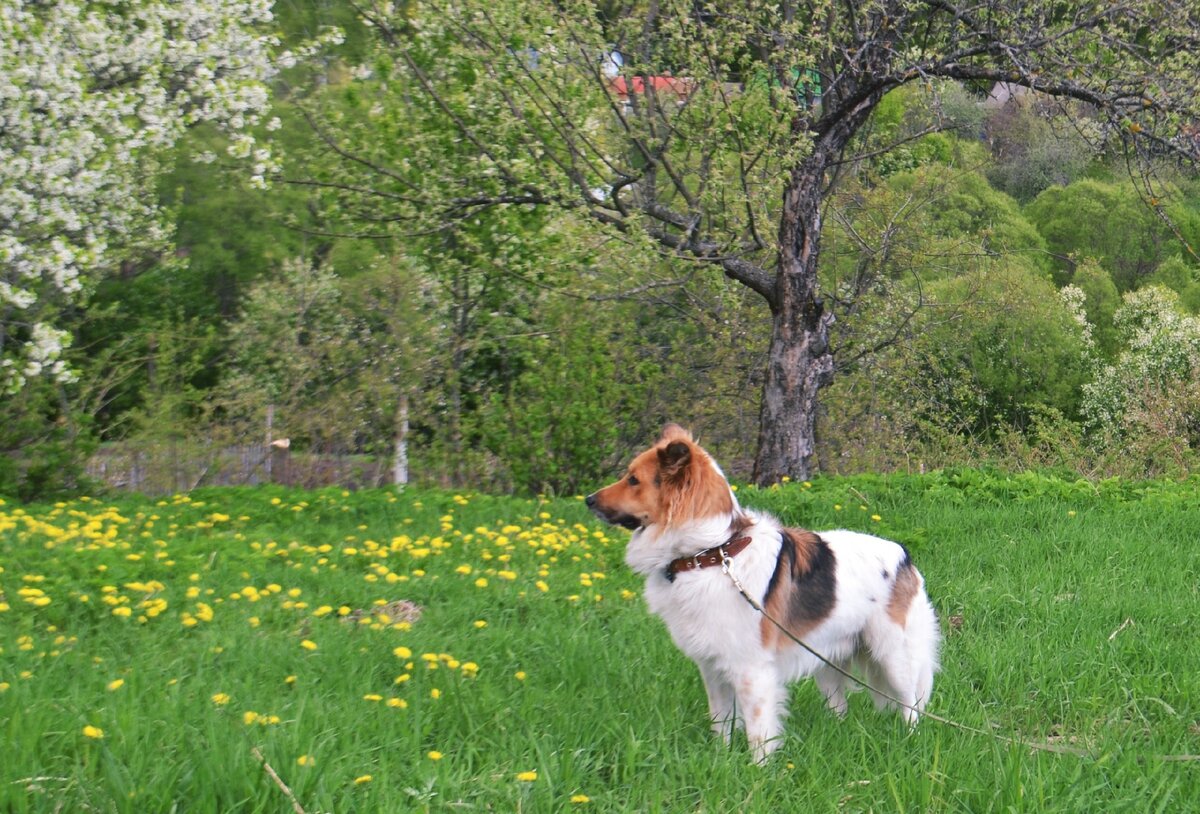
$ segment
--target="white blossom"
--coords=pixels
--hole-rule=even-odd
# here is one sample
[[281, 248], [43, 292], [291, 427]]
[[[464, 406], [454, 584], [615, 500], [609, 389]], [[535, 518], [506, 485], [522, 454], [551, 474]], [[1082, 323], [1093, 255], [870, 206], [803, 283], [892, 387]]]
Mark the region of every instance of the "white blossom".
[[[274, 74], [273, 51], [278, 40], [261, 28], [272, 20], [271, 0], [143, 0], [119, 3], [96, 3], [83, 0], [0, 0], [0, 217], [0, 392], [18, 390], [29, 376], [48, 375], [63, 379], [69, 375], [61, 357], [69, 335], [52, 325], [55, 308], [80, 299], [91, 281], [129, 255], [164, 249], [170, 231], [156, 205], [154, 188], [159, 158], [193, 123], [210, 122], [227, 131], [255, 125], [268, 108], [267, 80]], [[264, 169], [275, 169], [271, 158], [255, 156]], [[252, 141], [234, 141], [249, 156]], [[214, 160], [216, 155], [204, 154], [198, 160]]]

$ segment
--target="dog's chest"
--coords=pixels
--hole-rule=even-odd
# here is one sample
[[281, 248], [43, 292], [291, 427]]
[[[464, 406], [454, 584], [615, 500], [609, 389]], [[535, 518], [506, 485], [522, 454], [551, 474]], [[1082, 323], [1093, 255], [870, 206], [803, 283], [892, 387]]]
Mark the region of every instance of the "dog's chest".
[[648, 580], [645, 595], [649, 610], [662, 619], [676, 644], [683, 652], [693, 659], [724, 660], [741, 653], [758, 652], [762, 646], [758, 621], [752, 609], [740, 595], [729, 576], [718, 567], [679, 575], [673, 582], [657, 575]]

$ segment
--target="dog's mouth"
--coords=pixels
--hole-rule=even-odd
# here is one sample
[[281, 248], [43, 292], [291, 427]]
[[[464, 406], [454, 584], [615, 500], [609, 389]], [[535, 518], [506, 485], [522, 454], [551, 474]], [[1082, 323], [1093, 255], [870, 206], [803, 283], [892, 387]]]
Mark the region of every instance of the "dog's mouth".
[[598, 506], [593, 506], [592, 510], [595, 515], [605, 522], [622, 527], [631, 531], [635, 531], [643, 526], [643, 522], [635, 516], [627, 513], [612, 513]]
[[642, 527], [642, 522], [637, 518], [631, 515], [623, 515], [612, 522], [629, 530], [634, 531]]

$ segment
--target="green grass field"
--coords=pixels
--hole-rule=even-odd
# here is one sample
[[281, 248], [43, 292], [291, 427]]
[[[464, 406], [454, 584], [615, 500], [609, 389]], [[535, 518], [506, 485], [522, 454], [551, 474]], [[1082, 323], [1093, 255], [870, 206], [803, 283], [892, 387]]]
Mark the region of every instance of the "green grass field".
[[[123, 498], [31, 506], [0, 504], [0, 811], [260, 812], [557, 811], [736, 812], [1200, 812], [1200, 482], [1088, 485], [1036, 475], [1007, 477], [968, 470], [927, 476], [834, 479], [740, 492], [744, 504], [773, 510], [795, 525], [869, 530], [908, 544], [926, 579], [947, 638], [930, 711], [997, 737], [970, 733], [928, 719], [913, 733], [856, 694], [846, 720], [833, 719], [810, 682], [793, 691], [787, 741], [766, 767], [752, 766], [744, 742], [728, 750], [709, 737], [701, 679], [640, 601], [640, 582], [621, 561], [626, 533], [592, 521], [578, 499], [538, 501], [433, 491], [300, 493], [274, 489], [206, 491], [165, 500]], [[400, 599], [422, 607], [415, 621], [401, 612]], [[1058, 753], [1017, 745], [1005, 737], [1069, 751]]]

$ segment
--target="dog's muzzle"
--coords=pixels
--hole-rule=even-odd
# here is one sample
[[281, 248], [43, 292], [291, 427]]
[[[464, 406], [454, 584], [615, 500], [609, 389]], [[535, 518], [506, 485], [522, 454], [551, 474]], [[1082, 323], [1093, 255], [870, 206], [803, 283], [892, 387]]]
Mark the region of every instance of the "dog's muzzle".
[[626, 513], [613, 512], [598, 504], [596, 494], [592, 493], [585, 498], [585, 504], [595, 515], [605, 522], [625, 528], [632, 531], [636, 530], [642, 526], [641, 521], [634, 516]]

